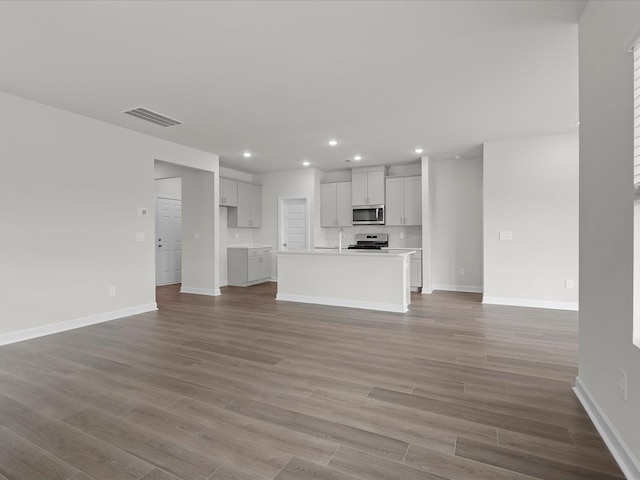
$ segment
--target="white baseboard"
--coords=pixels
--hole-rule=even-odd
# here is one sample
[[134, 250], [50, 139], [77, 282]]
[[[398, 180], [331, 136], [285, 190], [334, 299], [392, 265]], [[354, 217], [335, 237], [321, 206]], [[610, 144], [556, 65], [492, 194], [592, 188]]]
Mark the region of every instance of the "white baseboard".
[[226, 280], [222, 281], [220, 281], [219, 286], [219, 287], [223, 287], [228, 286], [228, 281]]
[[287, 294], [282, 294], [278, 293], [276, 296], [276, 300], [315, 304], [364, 309], [404, 313], [408, 311], [408, 305], [401, 305], [385, 303], [356, 301], [350, 300], [330, 298]]
[[157, 303], [151, 303], [109, 312], [102, 313], [76, 319], [59, 322], [0, 335], [0, 345], [5, 345], [57, 333], [125, 317], [157, 310]]
[[269, 281], [272, 282], [277, 282], [277, 277], [271, 277]]
[[600, 407], [579, 377], [577, 377], [575, 386], [573, 390], [589, 416], [627, 479], [640, 479], [640, 463], [619, 433], [610, 421], [605, 413]]
[[434, 290], [432, 286], [432, 288], [428, 288], [423, 286], [422, 289], [421, 293], [424, 294], [429, 294], [433, 293]]
[[464, 285], [455, 285], [435, 284], [433, 287], [434, 290], [449, 291], [461, 292], [474, 293], [482, 293], [484, 289], [480, 286]]
[[482, 302], [484, 304], [490, 304], [510, 306], [515, 306], [550, 309], [578, 311], [579, 307], [578, 303], [548, 301], [502, 297], [490, 297], [484, 296]]
[[192, 294], [210, 296], [218, 296], [222, 294], [219, 288], [213, 289], [204, 289], [195, 287], [181, 286], [180, 293]]

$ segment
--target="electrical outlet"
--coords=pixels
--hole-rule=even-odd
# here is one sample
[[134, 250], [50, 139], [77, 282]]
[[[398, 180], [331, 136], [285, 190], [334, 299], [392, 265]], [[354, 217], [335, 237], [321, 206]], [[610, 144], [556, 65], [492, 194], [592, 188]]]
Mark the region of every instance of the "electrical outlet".
[[112, 297], [116, 295], [116, 286], [109, 286], [108, 289], [108, 296]]
[[144, 208], [139, 208], [138, 211], [138, 216], [148, 216], [148, 209]]
[[465, 275], [465, 271], [464, 268], [460, 268], [459, 270], [459, 274], [460, 276], [464, 276]]
[[404, 239], [405, 234], [403, 233], [405, 232], [400, 232], [399, 234], [399, 238], [402, 239]]
[[199, 232], [194, 232], [193, 236], [194, 240], [198, 240], [200, 239], [200, 235]]
[[513, 240], [513, 232], [511, 231], [500, 231], [499, 234], [499, 240], [503, 241], [508, 240]]
[[568, 278], [565, 282], [565, 286], [567, 289], [571, 289], [574, 288], [574, 284], [573, 280], [569, 279]]
[[145, 236], [145, 232], [137, 232], [136, 235], [136, 241], [140, 242], [144, 242], [146, 237]]
[[235, 233], [235, 238], [237, 241], [240, 237], [240, 234], [239, 233]]
[[625, 401], [627, 401], [627, 373], [625, 370], [621, 369], [619, 370], [618, 387], [618, 395]]

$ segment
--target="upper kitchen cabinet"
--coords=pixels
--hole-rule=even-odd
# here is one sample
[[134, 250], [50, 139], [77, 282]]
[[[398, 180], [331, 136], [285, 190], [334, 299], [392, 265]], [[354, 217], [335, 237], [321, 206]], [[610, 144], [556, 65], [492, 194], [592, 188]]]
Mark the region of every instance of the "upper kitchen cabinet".
[[237, 208], [233, 209], [229, 209], [228, 218], [228, 226], [233, 227], [252, 227], [254, 228], [261, 227], [261, 198], [262, 186], [241, 182], [237, 182]]
[[370, 167], [372, 168], [352, 169], [352, 205], [378, 205], [385, 204], [385, 179], [386, 167]]
[[422, 225], [422, 176], [411, 176], [409, 177], [392, 177], [386, 179], [386, 226], [394, 226]]
[[352, 226], [352, 186], [351, 182], [336, 182], [334, 183], [325, 183], [321, 185], [321, 227], [346, 226]]
[[220, 189], [220, 195], [219, 197], [221, 206], [226, 206], [237, 207], [238, 197], [238, 183], [237, 181], [224, 178], [220, 178], [220, 183], [219, 181]]

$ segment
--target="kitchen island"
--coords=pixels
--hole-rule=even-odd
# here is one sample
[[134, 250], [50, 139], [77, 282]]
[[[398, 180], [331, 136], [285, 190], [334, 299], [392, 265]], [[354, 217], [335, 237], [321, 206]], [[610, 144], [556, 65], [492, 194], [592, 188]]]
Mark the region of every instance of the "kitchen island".
[[412, 250], [380, 250], [368, 251], [343, 249], [342, 251], [327, 249], [315, 249], [317, 250], [277, 251], [277, 275], [278, 279], [276, 300], [280, 300], [395, 312], [406, 312], [410, 303], [410, 281], [409, 260]]

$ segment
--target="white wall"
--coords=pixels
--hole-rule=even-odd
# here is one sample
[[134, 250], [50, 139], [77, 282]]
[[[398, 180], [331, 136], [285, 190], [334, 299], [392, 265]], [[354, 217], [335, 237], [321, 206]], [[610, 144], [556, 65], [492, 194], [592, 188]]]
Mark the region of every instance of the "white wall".
[[[482, 291], [483, 279], [483, 234], [482, 183], [483, 167], [481, 158], [431, 161], [430, 182], [429, 187], [431, 199], [432, 251], [432, 267], [433, 289], [478, 292]], [[464, 269], [464, 275], [460, 275], [460, 269]]]
[[[214, 171], [218, 168], [218, 156], [164, 141], [0, 92], [0, 159], [3, 168], [0, 177], [0, 200], [3, 206], [3, 233], [0, 237], [2, 273], [0, 277], [0, 343], [36, 335], [60, 322], [74, 321], [92, 316], [155, 307], [154, 159], [159, 158]], [[150, 216], [139, 217], [137, 208], [149, 208]], [[106, 295], [111, 284], [117, 287], [117, 296]], [[136, 242], [137, 231], [146, 234], [145, 242]]]
[[[577, 309], [578, 295], [578, 134], [564, 134], [551, 136], [485, 143], [483, 165], [484, 219], [484, 303], [492, 303], [566, 309]], [[500, 231], [513, 232], [513, 240], [499, 240]], [[575, 283], [573, 289], [564, 288], [567, 278]]]
[[[632, 344], [633, 212], [633, 74], [632, 55], [627, 52], [627, 46], [640, 31], [640, 2], [592, 2], [588, 3], [579, 23], [580, 77], [580, 332], [579, 379], [628, 448], [636, 461], [640, 460], [640, 350]], [[621, 368], [628, 372], [628, 400], [624, 401], [617, 394], [618, 373]], [[635, 475], [628, 478], [640, 478], [640, 468], [636, 467]]]
[[155, 180], [155, 190], [156, 194], [163, 194], [168, 195], [174, 198], [181, 198], [181, 191], [182, 183], [180, 177], [175, 177], [171, 178], [164, 178]]
[[181, 291], [211, 295], [219, 294], [217, 282], [218, 276], [215, 272], [216, 261], [215, 256], [218, 240], [214, 223], [214, 212], [218, 211], [216, 204], [218, 195], [214, 195], [214, 173], [161, 161], [155, 161], [155, 178], [180, 177], [182, 186], [182, 281]]

